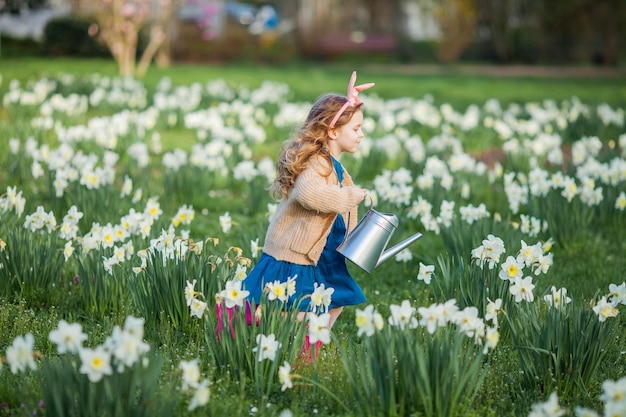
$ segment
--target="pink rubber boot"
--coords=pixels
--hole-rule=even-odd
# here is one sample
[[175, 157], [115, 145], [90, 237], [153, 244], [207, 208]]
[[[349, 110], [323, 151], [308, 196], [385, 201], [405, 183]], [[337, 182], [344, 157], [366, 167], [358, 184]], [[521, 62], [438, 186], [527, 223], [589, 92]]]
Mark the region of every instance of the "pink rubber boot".
[[[310, 341], [309, 335], [305, 335], [305, 340], [302, 347], [300, 357], [305, 359], [308, 362], [312, 361], [313, 354], [312, 351], [312, 347]], [[319, 357], [319, 353], [324, 343], [318, 340], [315, 344], [315, 359], [317, 360]]]

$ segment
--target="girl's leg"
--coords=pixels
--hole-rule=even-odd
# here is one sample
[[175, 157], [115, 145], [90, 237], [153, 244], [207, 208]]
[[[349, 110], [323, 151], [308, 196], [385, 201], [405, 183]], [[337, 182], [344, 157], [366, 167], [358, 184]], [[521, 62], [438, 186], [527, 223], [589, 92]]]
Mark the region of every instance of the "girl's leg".
[[[305, 357], [309, 362], [312, 358], [311, 351], [312, 349], [308, 335], [306, 335], [304, 343], [301, 352], [301, 356]], [[344, 308], [342, 307], [338, 307], [330, 310], [329, 312], [330, 316], [329, 325], [329, 329], [331, 329]], [[323, 345], [321, 341], [317, 341], [315, 348], [315, 356], [317, 360], [320, 350]], [[305, 318], [305, 312], [298, 313], [298, 320], [301, 321]]]
[[[330, 316], [329, 325], [329, 329], [332, 329], [333, 326], [336, 321], [343, 310], [343, 307], [338, 307], [331, 309], [329, 312]], [[305, 319], [306, 313], [307, 312], [300, 312], [297, 317], [298, 321], [302, 321]]]
[[330, 317], [329, 325], [329, 329], [333, 329], [332, 328], [335, 322], [341, 313], [343, 309], [343, 307], [338, 307], [334, 308], [329, 311]]

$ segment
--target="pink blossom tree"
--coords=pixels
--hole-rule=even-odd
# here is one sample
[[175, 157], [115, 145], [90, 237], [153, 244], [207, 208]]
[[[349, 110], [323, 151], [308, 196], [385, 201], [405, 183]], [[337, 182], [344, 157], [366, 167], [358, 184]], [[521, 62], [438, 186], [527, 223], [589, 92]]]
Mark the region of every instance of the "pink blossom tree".
[[[181, 0], [101, 0], [97, 1], [79, 0], [79, 7], [82, 13], [92, 14], [96, 22], [90, 27], [89, 32], [91, 36], [97, 37], [106, 44], [117, 64], [121, 76], [130, 76], [143, 77], [155, 55], [164, 44], [168, 42], [167, 29], [171, 20], [176, 16]], [[137, 64], [137, 49], [140, 31], [144, 28], [148, 29], [149, 36], [148, 43]]]

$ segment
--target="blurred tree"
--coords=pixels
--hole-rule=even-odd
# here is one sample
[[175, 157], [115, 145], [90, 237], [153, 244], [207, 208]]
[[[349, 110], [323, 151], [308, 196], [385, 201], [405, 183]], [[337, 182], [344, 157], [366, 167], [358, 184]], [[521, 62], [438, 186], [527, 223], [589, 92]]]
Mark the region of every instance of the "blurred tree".
[[457, 60], [465, 49], [474, 41], [477, 15], [476, 6], [473, 0], [435, 0], [436, 2], [433, 12], [440, 28], [441, 37], [438, 41], [438, 59], [443, 62], [452, 62]]
[[364, 6], [368, 11], [369, 16], [371, 16], [370, 26], [370, 30], [375, 33], [393, 33], [398, 26], [397, 23], [400, 18], [401, 20], [401, 8], [402, 0], [364, 0]]
[[590, 62], [611, 65], [616, 64], [620, 50], [624, 43], [626, 36], [626, 3], [622, 0], [466, 0], [475, 2], [478, 15], [477, 28], [477, 39], [489, 45], [498, 60], [502, 62], [509, 62], [517, 60], [528, 62], [549, 62], [572, 63]]
[[626, 2], [622, 0], [603, 0], [593, 2], [596, 6], [595, 10], [597, 16], [594, 20], [598, 22], [599, 29], [598, 33], [602, 41], [601, 43], [604, 47], [600, 57], [600, 62], [606, 65], [617, 65], [620, 52], [626, 43], [626, 6]]
[[[175, 17], [182, 0], [101, 0], [97, 1], [81, 0], [71, 0], [75, 13], [91, 16], [97, 21], [89, 29], [90, 35], [96, 37], [105, 43], [109, 49], [117, 64], [120, 76], [131, 76], [144, 77], [150, 63], [160, 49], [163, 53], [167, 54], [169, 49], [167, 32], [172, 21]], [[143, 29], [148, 33], [148, 41], [137, 65], [137, 49], [140, 33]], [[169, 64], [169, 58], [160, 55], [158, 62], [163, 65]]]
[[549, 39], [548, 45], [549, 53], [555, 54], [568, 61], [591, 61], [598, 64], [613, 65], [617, 63], [618, 54], [626, 39], [626, 2], [619, 0], [543, 0], [539, 13], [542, 33]]
[[478, 45], [480, 52], [478, 58], [492, 57], [501, 62], [519, 61], [532, 63], [541, 62], [579, 63], [590, 62], [615, 66], [626, 41], [626, 1], [622, 0], [404, 0], [420, 4], [423, 10], [432, 10], [440, 29], [439, 49], [438, 56], [441, 61], [448, 62], [457, 59], [471, 44]]
[[[540, 39], [539, 33], [538, 14], [541, 9], [541, 3], [545, 0], [475, 0], [478, 14], [477, 19], [477, 34], [478, 40], [489, 45], [497, 60], [501, 62], [509, 62], [513, 60], [530, 59], [523, 54], [531, 55], [535, 53]], [[529, 33], [532, 39], [527, 39]], [[524, 51], [528, 49], [532, 51]]]

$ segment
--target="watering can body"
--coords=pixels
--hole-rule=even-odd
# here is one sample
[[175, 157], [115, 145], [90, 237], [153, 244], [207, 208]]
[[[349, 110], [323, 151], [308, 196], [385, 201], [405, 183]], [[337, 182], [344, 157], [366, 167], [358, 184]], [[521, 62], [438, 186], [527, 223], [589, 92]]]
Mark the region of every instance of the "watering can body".
[[387, 250], [386, 247], [398, 226], [398, 220], [396, 216], [392, 214], [381, 213], [375, 210], [370, 209], [353, 230], [338, 247], [337, 251], [345, 257], [364, 270], [369, 273], [375, 268], [383, 262], [389, 259], [402, 250], [421, 237], [422, 233], [417, 233]]

